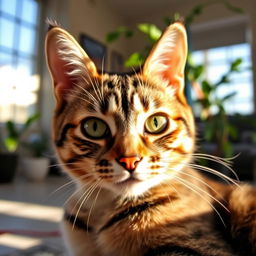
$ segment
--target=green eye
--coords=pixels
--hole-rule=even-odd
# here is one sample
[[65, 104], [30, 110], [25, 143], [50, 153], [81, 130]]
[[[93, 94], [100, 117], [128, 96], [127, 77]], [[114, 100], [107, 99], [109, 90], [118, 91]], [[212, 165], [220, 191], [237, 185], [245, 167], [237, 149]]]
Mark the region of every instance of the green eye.
[[162, 115], [158, 114], [160, 115], [153, 115], [148, 118], [145, 123], [145, 130], [147, 133], [156, 134], [162, 133], [167, 127], [168, 123], [168, 120], [166, 116]]
[[106, 124], [103, 120], [100, 119], [95, 117], [91, 117], [84, 120], [82, 124], [81, 129], [85, 136], [95, 139], [100, 139], [104, 137], [108, 134], [109, 130], [108, 126]]

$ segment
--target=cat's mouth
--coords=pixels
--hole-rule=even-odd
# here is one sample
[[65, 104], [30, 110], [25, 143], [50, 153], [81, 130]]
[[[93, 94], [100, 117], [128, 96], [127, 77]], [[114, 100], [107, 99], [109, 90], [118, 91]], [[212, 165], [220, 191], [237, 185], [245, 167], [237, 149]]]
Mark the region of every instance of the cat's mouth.
[[117, 185], [132, 185], [136, 183], [139, 183], [140, 181], [140, 180], [132, 176], [129, 177], [125, 179], [122, 179], [116, 182]]

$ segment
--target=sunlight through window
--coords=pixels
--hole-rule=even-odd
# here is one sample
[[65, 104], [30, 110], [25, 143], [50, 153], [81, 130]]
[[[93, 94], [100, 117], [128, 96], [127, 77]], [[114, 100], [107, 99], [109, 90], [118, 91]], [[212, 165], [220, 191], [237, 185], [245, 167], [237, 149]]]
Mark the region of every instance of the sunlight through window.
[[[250, 46], [247, 42], [242, 44], [232, 45], [228, 46], [213, 48], [211, 49], [194, 51], [192, 57], [193, 55], [193, 60], [196, 64], [200, 65], [202, 64], [205, 68], [205, 74], [204, 79], [205, 79], [212, 83], [215, 83], [220, 80], [222, 76], [229, 70], [231, 62], [238, 58], [242, 58], [241, 71], [232, 75], [229, 83], [222, 84], [218, 87], [216, 96], [222, 96], [227, 95], [232, 92], [236, 92], [236, 95], [230, 99], [225, 103], [226, 112], [230, 115], [235, 114], [240, 114], [247, 115], [253, 113], [253, 91], [252, 72], [251, 67], [252, 67], [250, 50]], [[200, 113], [199, 109], [196, 110]], [[195, 98], [194, 94], [193, 96], [194, 100]]]
[[4, 122], [8, 120], [12, 120], [18, 123], [24, 122], [28, 116], [35, 112], [35, 105], [37, 101], [37, 94], [39, 87], [39, 81], [37, 73], [37, 46], [39, 15], [39, 3], [35, 0], [0, 0], [0, 35], [5, 35], [0, 37], [0, 78], [0, 122]]

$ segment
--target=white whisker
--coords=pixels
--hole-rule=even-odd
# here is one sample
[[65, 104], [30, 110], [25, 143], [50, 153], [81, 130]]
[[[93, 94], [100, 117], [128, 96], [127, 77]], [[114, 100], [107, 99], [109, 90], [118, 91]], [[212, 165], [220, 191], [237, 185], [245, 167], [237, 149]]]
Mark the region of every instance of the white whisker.
[[99, 189], [91, 206], [88, 214], [87, 223], [87, 233], [88, 231], [89, 224], [91, 213], [95, 205], [99, 195], [102, 189], [102, 188], [99, 183]]
[[[174, 179], [175, 179], [192, 191], [196, 193], [198, 195], [209, 204], [210, 207], [216, 212], [224, 226], [226, 227], [226, 225], [221, 215], [218, 211], [213, 205], [210, 201], [203, 196], [202, 196], [200, 192], [195, 189], [195, 187], [198, 189], [200, 189], [196, 186], [194, 186], [194, 188], [190, 187], [191, 185], [195, 185], [177, 176], [175, 176]], [[221, 202], [220, 203], [224, 208], [225, 209], [228, 211], [229, 211]], [[205, 191], [201, 189], [200, 190], [200, 191], [205, 193]], [[208, 194], [207, 192], [206, 194]]]
[[100, 181], [94, 183], [83, 195], [84, 197], [80, 204], [80, 205], [75, 216], [73, 224], [73, 229], [75, 228], [75, 224], [78, 217], [79, 213], [81, 209], [84, 204], [89, 198], [98, 186], [100, 184], [101, 180], [98, 180]]

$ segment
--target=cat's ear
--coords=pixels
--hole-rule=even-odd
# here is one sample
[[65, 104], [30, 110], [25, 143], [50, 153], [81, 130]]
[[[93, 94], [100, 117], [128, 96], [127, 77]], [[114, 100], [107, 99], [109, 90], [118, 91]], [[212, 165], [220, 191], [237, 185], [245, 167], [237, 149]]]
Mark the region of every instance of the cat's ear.
[[148, 78], [155, 79], [159, 82], [173, 87], [180, 98], [184, 101], [184, 94], [183, 96], [184, 86], [184, 71], [186, 62], [187, 54], [187, 40], [186, 31], [184, 25], [180, 23], [174, 23], [167, 28], [157, 43], [151, 51], [148, 57], [145, 62], [143, 69], [143, 74]]
[[59, 27], [53, 27], [49, 29], [47, 34], [45, 47], [46, 51], [46, 56], [48, 65], [52, 78], [54, 85], [55, 96], [59, 105], [66, 101], [72, 92], [71, 92], [79, 81], [79, 79], [86, 78], [96, 76], [98, 75], [97, 70], [94, 64], [85, 52], [80, 46], [74, 38], [68, 32], [63, 29]]

